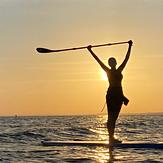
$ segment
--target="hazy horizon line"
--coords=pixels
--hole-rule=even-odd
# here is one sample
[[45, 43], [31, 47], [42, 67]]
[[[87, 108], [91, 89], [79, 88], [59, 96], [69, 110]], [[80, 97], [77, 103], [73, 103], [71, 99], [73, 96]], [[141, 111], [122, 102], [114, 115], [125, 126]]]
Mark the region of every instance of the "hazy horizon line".
[[[11, 115], [0, 115], [0, 117], [50, 117], [65, 116], [101, 116], [99, 115], [103, 116], [107, 115], [106, 116], [108, 115], [105, 113], [101, 114], [68, 114], [70, 115], [63, 114], [49, 115], [44, 114], [46, 115], [17, 115], [19, 114]], [[144, 114], [149, 115], [158, 115], [158, 114], [162, 115], [163, 113], [163, 112], [143, 112], [139, 113], [121, 113], [120, 116], [123, 115], [146, 115]]]

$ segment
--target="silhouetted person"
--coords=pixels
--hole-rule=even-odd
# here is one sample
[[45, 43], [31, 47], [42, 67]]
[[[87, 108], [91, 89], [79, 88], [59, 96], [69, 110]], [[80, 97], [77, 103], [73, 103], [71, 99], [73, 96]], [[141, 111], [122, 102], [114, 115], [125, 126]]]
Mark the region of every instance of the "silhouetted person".
[[107, 126], [109, 134], [109, 143], [111, 144], [119, 142], [122, 142], [114, 138], [114, 133], [116, 121], [120, 112], [122, 105], [123, 104], [127, 105], [129, 101], [123, 94], [122, 86], [121, 82], [123, 77], [122, 72], [126, 65], [129, 59], [132, 45], [133, 43], [131, 39], [130, 41], [128, 41], [129, 46], [128, 49], [126, 56], [122, 64], [116, 69], [116, 65], [117, 65], [116, 59], [112, 57], [108, 59], [108, 63], [110, 67], [109, 69], [95, 54], [92, 50], [92, 46], [91, 45], [87, 47], [87, 48], [92, 55], [106, 73], [109, 81], [109, 87], [107, 91], [106, 100], [108, 113], [108, 117]]

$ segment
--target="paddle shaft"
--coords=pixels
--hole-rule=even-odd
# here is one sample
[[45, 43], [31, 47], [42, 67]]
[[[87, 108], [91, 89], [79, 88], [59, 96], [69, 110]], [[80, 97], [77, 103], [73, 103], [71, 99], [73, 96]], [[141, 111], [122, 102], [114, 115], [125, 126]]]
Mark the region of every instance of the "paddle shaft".
[[[76, 50], [85, 49], [89, 46], [81, 46], [83, 47], [69, 48], [56, 50], [43, 48], [37, 48], [36, 50], [40, 53], [45, 53], [60, 52], [67, 51]], [[93, 48], [96, 47], [108, 46], [122, 44], [129, 43], [127, 42], [119, 42], [115, 43], [111, 43], [96, 45], [92, 45]]]

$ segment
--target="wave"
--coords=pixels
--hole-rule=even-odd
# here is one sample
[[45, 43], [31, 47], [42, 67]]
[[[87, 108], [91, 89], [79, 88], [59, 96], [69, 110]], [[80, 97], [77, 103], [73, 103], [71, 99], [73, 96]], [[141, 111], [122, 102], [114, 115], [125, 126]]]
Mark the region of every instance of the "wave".
[[76, 128], [69, 128], [69, 130], [71, 133], [75, 133], [81, 135], [87, 135], [94, 134], [94, 132], [87, 128], [81, 128], [83, 127], [78, 128], [74, 127]]
[[39, 133], [28, 131], [21, 131], [23, 132], [8, 133], [4, 133], [0, 134], [0, 140], [2, 141], [6, 140], [4, 141], [8, 140], [8, 142], [13, 141], [12, 139], [17, 140], [21, 140], [19, 141], [23, 140], [25, 141], [31, 139], [37, 139], [44, 138], [45, 136]]

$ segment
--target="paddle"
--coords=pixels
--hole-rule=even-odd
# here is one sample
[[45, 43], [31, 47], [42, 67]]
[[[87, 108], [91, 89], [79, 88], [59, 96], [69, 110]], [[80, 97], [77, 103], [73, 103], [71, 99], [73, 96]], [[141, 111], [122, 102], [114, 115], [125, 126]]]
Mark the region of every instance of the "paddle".
[[[45, 53], [60, 52], [74, 50], [86, 49], [88, 46], [83, 46], [82, 47], [68, 48], [55, 50], [53, 49], [43, 48], [39, 48], [35, 49], [37, 50], [37, 52], [41, 53]], [[96, 45], [92, 45], [93, 49], [95, 47], [110, 46], [112, 45], [125, 44], [129, 42], [117, 42], [115, 43], [111, 43]]]

